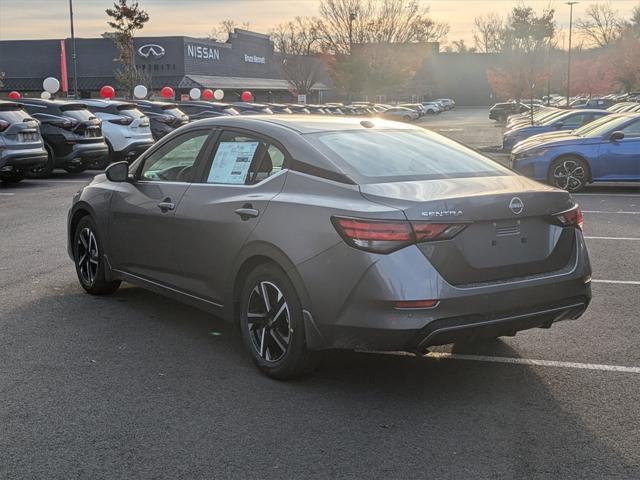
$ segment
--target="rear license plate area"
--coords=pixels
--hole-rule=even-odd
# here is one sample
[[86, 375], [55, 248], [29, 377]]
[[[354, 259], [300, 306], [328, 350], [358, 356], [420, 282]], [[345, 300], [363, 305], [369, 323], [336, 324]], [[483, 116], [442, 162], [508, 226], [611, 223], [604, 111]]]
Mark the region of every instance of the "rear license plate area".
[[22, 142], [33, 142], [38, 141], [38, 134], [35, 132], [28, 132], [26, 133], [20, 133], [19, 136], [19, 140]]

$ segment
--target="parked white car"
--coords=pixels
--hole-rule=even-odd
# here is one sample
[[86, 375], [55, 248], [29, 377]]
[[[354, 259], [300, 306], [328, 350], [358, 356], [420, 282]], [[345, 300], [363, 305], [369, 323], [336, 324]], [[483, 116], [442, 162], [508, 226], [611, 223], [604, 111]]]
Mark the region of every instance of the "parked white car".
[[447, 98], [440, 98], [435, 100], [435, 102], [442, 104], [445, 109], [448, 110], [455, 108], [455, 101], [451, 99]]
[[425, 110], [427, 114], [436, 114], [441, 113], [444, 109], [441, 104], [440, 104], [436, 102], [423, 102], [422, 105]]
[[102, 131], [109, 148], [109, 157], [97, 167], [104, 168], [110, 163], [124, 159], [130, 163], [154, 143], [149, 120], [147, 116], [137, 108], [135, 104], [114, 100], [83, 99], [83, 101], [94, 115], [102, 120]]
[[392, 120], [396, 120], [407, 121], [417, 120], [420, 116], [418, 112], [412, 109], [399, 106], [395, 106], [397, 107], [392, 107], [380, 113], [379, 112], [379, 116]]

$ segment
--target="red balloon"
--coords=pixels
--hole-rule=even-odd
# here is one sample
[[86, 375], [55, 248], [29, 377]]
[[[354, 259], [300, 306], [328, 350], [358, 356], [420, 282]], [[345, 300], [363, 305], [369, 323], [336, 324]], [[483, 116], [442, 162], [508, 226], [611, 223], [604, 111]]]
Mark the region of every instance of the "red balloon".
[[102, 98], [109, 99], [115, 97], [115, 90], [112, 86], [108, 85], [106, 85], [101, 88], [99, 93]]
[[214, 94], [213, 90], [209, 89], [205, 89], [202, 93], [202, 98], [205, 100], [209, 101], [213, 100], [214, 96]]
[[15, 100], [17, 100], [21, 98], [21, 94], [19, 92], [15, 91], [11, 91], [8, 95], [9, 98]]
[[253, 96], [251, 92], [249, 91], [243, 91], [241, 95], [241, 100], [244, 102], [251, 102], [253, 98]]
[[174, 98], [174, 90], [170, 87], [166, 86], [161, 89], [161, 94], [163, 98], [168, 99]]

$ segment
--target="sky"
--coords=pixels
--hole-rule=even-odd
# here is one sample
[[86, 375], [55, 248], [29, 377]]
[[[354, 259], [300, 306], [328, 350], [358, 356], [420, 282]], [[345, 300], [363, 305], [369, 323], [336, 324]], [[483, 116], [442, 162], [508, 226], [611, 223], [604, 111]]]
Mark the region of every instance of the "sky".
[[[140, 35], [184, 35], [198, 37], [207, 36], [221, 20], [230, 18], [240, 23], [249, 22], [251, 30], [266, 33], [275, 25], [298, 16], [317, 16], [319, 0], [139, 0], [140, 5], [149, 12], [151, 19]], [[61, 38], [69, 36], [68, 0], [0, 0], [0, 40], [13, 39]], [[469, 46], [473, 44], [472, 35], [473, 21], [476, 16], [491, 12], [504, 15], [521, 0], [423, 0], [424, 5], [429, 5], [433, 19], [450, 23], [449, 41], [464, 39]], [[111, 0], [73, 0], [74, 6], [76, 36], [81, 37], [95, 37], [108, 30], [104, 10], [112, 4]], [[556, 17], [560, 26], [566, 28], [569, 22], [569, 7], [561, 0], [528, 0], [524, 2], [539, 11], [550, 4], [557, 9]], [[612, 7], [625, 17], [629, 17], [634, 6], [640, 5], [640, 0], [611, 0]], [[584, 15], [586, 8], [596, 0], [586, 0], [574, 6], [574, 20]]]

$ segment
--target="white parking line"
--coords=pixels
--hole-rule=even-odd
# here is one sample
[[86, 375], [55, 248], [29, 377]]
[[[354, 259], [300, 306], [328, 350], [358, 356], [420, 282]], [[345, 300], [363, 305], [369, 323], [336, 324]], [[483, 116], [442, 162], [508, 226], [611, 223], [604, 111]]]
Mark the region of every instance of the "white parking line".
[[0, 196], [11, 196], [15, 195], [15, 193], [0, 192]]
[[571, 194], [574, 196], [598, 196], [617, 197], [640, 197], [640, 194], [621, 194], [599, 193], [578, 193], [576, 194]]
[[625, 214], [636, 215], [640, 215], [640, 211], [598, 211], [582, 210], [583, 213], [604, 214]]
[[552, 367], [582, 369], [585, 370], [593, 370], [615, 372], [640, 374], [640, 367], [633, 367], [612, 365], [568, 362], [544, 360], [528, 359], [508, 357], [500, 357], [480, 355], [462, 354], [439, 352], [431, 352], [423, 357], [428, 358], [450, 360], [460, 360], [514, 364]]
[[634, 281], [614, 280], [613, 280], [592, 279], [591, 282], [594, 283], [617, 284], [632, 285], [640, 285], [640, 281]]
[[596, 236], [586, 236], [583, 238], [591, 240], [615, 240], [634, 241], [640, 241], [640, 237], [618, 237]]
[[37, 183], [83, 183], [87, 184], [91, 182], [91, 178], [86, 180], [41, 180]]

